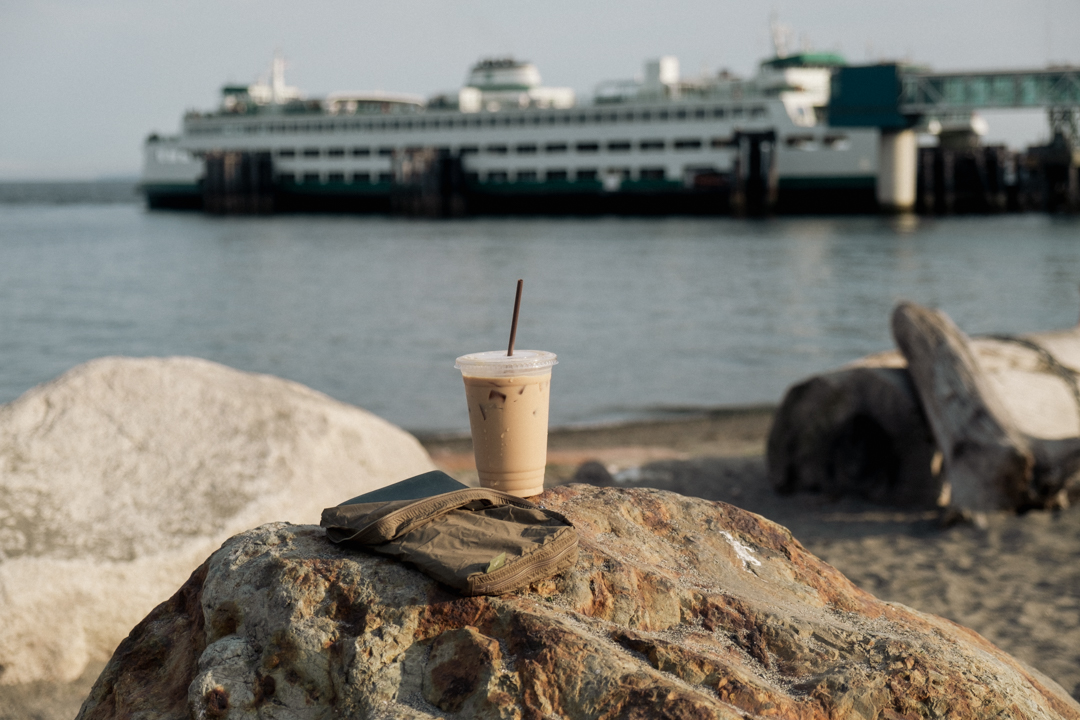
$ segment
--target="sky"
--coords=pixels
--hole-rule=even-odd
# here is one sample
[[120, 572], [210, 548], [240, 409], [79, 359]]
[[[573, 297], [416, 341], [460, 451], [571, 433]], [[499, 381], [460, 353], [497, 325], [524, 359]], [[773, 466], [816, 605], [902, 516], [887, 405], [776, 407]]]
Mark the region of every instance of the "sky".
[[[746, 76], [772, 51], [768, 24], [771, 12], [814, 49], [839, 50], [852, 63], [902, 59], [944, 70], [1045, 67], [1048, 63], [1080, 65], [1080, 0], [780, 0], [759, 3], [742, 0], [623, 0], [546, 0], [540, 4], [508, 0], [397, 0], [377, 3], [363, 0], [154, 0], [0, 0], [0, 180], [88, 179], [137, 175], [142, 141], [150, 132], [175, 133], [185, 109], [213, 109], [224, 82], [251, 82], [267, 72], [274, 52], [281, 51], [288, 63], [287, 81], [313, 96], [344, 90], [386, 90], [428, 95], [460, 87], [470, 65], [481, 57], [508, 54], [537, 63], [546, 85], [569, 86], [588, 98], [599, 81], [638, 76], [646, 58], [678, 55], [684, 77], [724, 68]], [[1041, 111], [999, 111], [984, 114], [990, 125], [989, 139], [1017, 146], [1046, 138], [1046, 120]]]

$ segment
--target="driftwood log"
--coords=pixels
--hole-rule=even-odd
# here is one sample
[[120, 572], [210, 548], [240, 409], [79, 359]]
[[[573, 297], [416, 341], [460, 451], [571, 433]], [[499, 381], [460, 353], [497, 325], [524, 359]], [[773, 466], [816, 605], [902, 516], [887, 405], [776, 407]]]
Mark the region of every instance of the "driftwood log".
[[951, 504], [964, 510], [985, 511], [1020, 507], [1026, 503], [1035, 463], [1032, 449], [977, 363], [967, 338], [944, 313], [909, 303], [900, 303], [892, 314], [892, 333], [902, 354], [936, 441], [943, 454], [943, 465], [951, 490]]
[[853, 367], [812, 377], [789, 389], [778, 411], [768, 440], [767, 453], [771, 483], [781, 493], [801, 491], [822, 492], [834, 497], [852, 494], [887, 504], [932, 506], [939, 500], [943, 482], [932, 466], [936, 447], [908, 372], [902, 367]]
[[1080, 328], [1015, 337], [999, 336], [968, 338], [945, 314], [903, 302], [893, 312], [893, 332], [901, 352], [880, 353], [834, 372], [816, 376], [791, 388], [777, 413], [768, 443], [769, 475], [774, 488], [782, 492], [821, 491], [836, 495], [852, 493], [891, 504], [932, 504], [935, 499], [965, 513], [1002, 509], [1022, 510], [1037, 507], [1060, 507], [1080, 499]]

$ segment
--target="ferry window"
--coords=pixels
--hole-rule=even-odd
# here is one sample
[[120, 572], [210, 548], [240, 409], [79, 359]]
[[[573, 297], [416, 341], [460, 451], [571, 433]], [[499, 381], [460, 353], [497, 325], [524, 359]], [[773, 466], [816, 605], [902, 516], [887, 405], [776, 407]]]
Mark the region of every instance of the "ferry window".
[[345, 152], [343, 148], [329, 148], [327, 152], [328, 156], [332, 158], [339, 158], [344, 157]]
[[568, 147], [566, 143], [548, 143], [545, 147], [545, 151], [548, 153], [563, 153], [567, 152]]
[[479, 152], [479, 148], [474, 145], [464, 145], [459, 148], [459, 154], [462, 155], [471, 154], [475, 154]]
[[383, 157], [388, 157], [394, 154], [394, 147], [380, 147], [378, 150], [378, 156]]
[[[424, 129], [428, 126], [425, 120], [419, 120], [415, 122], [418, 129]], [[431, 127], [433, 128], [437, 128], [437, 122], [432, 120]]]
[[642, 180], [664, 180], [666, 175], [665, 168], [660, 167], [658, 168], [642, 168], [639, 172], [639, 178]]
[[313, 182], [320, 182], [320, 177], [319, 173], [304, 173], [303, 177], [304, 183]]
[[566, 181], [568, 178], [568, 172], [565, 170], [548, 170], [545, 176], [547, 181]]
[[811, 135], [794, 135], [786, 138], [785, 143], [789, 148], [801, 150], [812, 150], [816, 148], [815, 138]]
[[295, 175], [292, 173], [278, 173], [278, 179], [280, 183], [291, 183], [295, 182]]
[[631, 150], [631, 141], [612, 141], [607, 144], [608, 151], [615, 152], [626, 152]]
[[564, 124], [571, 124], [573, 120], [573, 118], [571, 115], [567, 114], [568, 115], [563, 115], [561, 119]]
[[721, 107], [715, 107], [713, 110], [713, 116], [716, 118], [722, 118], [726, 116], [725, 108]]
[[543, 120], [543, 118], [539, 115], [534, 115], [531, 119], [531, 123], [534, 125], [540, 125]]
[[576, 173], [576, 179], [580, 181], [587, 180], [596, 180], [599, 172], [595, 169], [579, 169]]
[[552, 125], [556, 123], [560, 119], [556, 116], [552, 115], [547, 115], [545, 120], [547, 124]]
[[506, 182], [508, 179], [508, 173], [505, 171], [489, 171], [486, 178], [488, 182]]
[[629, 121], [633, 121], [635, 116], [633, 112], [632, 111], [628, 111], [624, 113], [624, 120]]
[[696, 150], [702, 148], [702, 141], [699, 139], [693, 139], [686, 138], [682, 139], [676, 139], [674, 142], [674, 148], [677, 150]]
[[371, 152], [369, 147], [354, 147], [352, 150], [352, 155], [355, 157], [366, 157], [370, 156]]
[[593, 142], [579, 142], [576, 146], [576, 151], [583, 153], [588, 153], [597, 152], [599, 149], [599, 143]]
[[751, 113], [753, 117], [762, 117], [767, 115], [767, 109], [763, 106], [757, 106], [752, 109]]
[[734, 139], [730, 137], [713, 137], [710, 142], [710, 146], [715, 149], [733, 147], [735, 143]]
[[537, 151], [537, 146], [534, 144], [521, 144], [516, 146], [516, 152], [519, 154], [535, 154]]
[[388, 124], [389, 128], [396, 130], [397, 128], [398, 130], [400, 125], [398, 121], [393, 121]]
[[743, 107], [737, 106], [731, 109], [731, 113], [732, 117], [742, 117], [743, 113]]
[[516, 180], [519, 182], [536, 182], [538, 179], [538, 173], [533, 170], [520, 170], [516, 172]]
[[378, 182], [384, 184], [393, 183], [393, 174], [388, 172], [384, 172], [378, 174]]
[[686, 119], [687, 115], [687, 111], [685, 110], [678, 110], [676, 113], [675, 118], [681, 120]]
[[604, 119], [604, 114], [598, 112], [593, 115], [593, 120], [596, 122], [602, 122]]
[[354, 173], [352, 177], [353, 183], [360, 183], [365, 184], [370, 183], [371, 176], [370, 173], [364, 172], [357, 172], [359, 173]]
[[827, 136], [823, 139], [823, 143], [826, 148], [836, 150], [847, 150], [850, 146], [850, 142], [846, 136]]
[[296, 154], [295, 149], [283, 148], [277, 151], [277, 156], [284, 158], [290, 158], [295, 157]]
[[320, 157], [320, 150], [317, 148], [305, 148], [303, 151], [303, 157]]
[[639, 149], [642, 151], [660, 151], [664, 150], [666, 144], [664, 140], [655, 139], [653, 140], [642, 140], [639, 144]]
[[577, 116], [577, 122], [580, 124], [586, 123], [588, 120], [588, 116], [585, 114], [581, 114]]
[[657, 113], [657, 115], [659, 120], [667, 120], [669, 115], [667, 111], [666, 110], [662, 110]]
[[700, 108], [695, 110], [694, 114], [695, 118], [700, 119], [704, 119], [706, 115], [705, 108]]
[[328, 181], [332, 183], [342, 183], [345, 181], [345, 177], [344, 173], [330, 173], [328, 176]]
[[504, 117], [500, 119], [502, 120], [501, 124], [505, 126], [510, 126], [512, 123], [513, 119], [509, 117]]
[[486, 152], [490, 154], [501, 155], [507, 154], [508, 150], [507, 145], [490, 145], [486, 147]]

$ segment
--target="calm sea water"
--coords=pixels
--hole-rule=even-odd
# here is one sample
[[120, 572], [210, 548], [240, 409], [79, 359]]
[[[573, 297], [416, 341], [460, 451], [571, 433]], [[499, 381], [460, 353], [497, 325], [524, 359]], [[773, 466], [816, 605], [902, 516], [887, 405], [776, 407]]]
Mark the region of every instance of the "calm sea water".
[[1022, 332], [1074, 325], [1080, 312], [1080, 220], [1037, 215], [905, 220], [881, 218], [781, 218], [758, 222], [721, 218], [475, 219], [439, 222], [378, 217], [288, 216], [265, 218], [214, 218], [191, 213], [149, 212], [132, 199], [129, 185], [0, 186], [0, 403], [85, 361], [103, 355], [190, 355], [295, 380], [415, 430], [467, 430], [463, 388], [453, 360], [460, 354], [506, 346], [515, 280], [526, 278], [518, 347], [551, 350], [560, 355], [553, 382], [552, 423], [562, 425], [651, 416], [690, 407], [778, 402], [787, 386], [805, 376], [891, 346], [887, 320], [894, 303], [905, 298], [945, 309], [967, 332]]

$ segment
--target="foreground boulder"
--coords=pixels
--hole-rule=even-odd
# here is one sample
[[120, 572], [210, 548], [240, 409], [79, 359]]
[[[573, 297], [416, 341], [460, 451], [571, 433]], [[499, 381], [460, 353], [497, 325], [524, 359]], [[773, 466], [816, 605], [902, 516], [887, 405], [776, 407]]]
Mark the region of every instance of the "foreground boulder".
[[153, 359], [105, 358], [82, 365], [0, 409], [0, 683], [74, 679], [91, 660], [105, 661], [128, 630], [175, 589], [207, 555], [234, 533], [273, 520], [317, 522], [321, 509], [348, 497], [433, 468], [429, 456], [412, 436], [376, 417], [290, 381], [243, 372], [193, 358]]
[[433, 718], [718, 718], [775, 717], [787, 719], [1080, 718], [1080, 706], [1049, 678], [1021, 664], [972, 631], [940, 618], [876, 600], [805, 550], [783, 527], [732, 506], [655, 490], [570, 485], [546, 491], [538, 502], [569, 517], [580, 532], [579, 559], [572, 571], [531, 585], [528, 591], [495, 598], [458, 596], [417, 571], [386, 558], [334, 547], [317, 527], [273, 523], [235, 536], [209, 558], [171, 599], [154, 610], [123, 642], [94, 686], [79, 715], [80, 720], [129, 717], [182, 718]]

